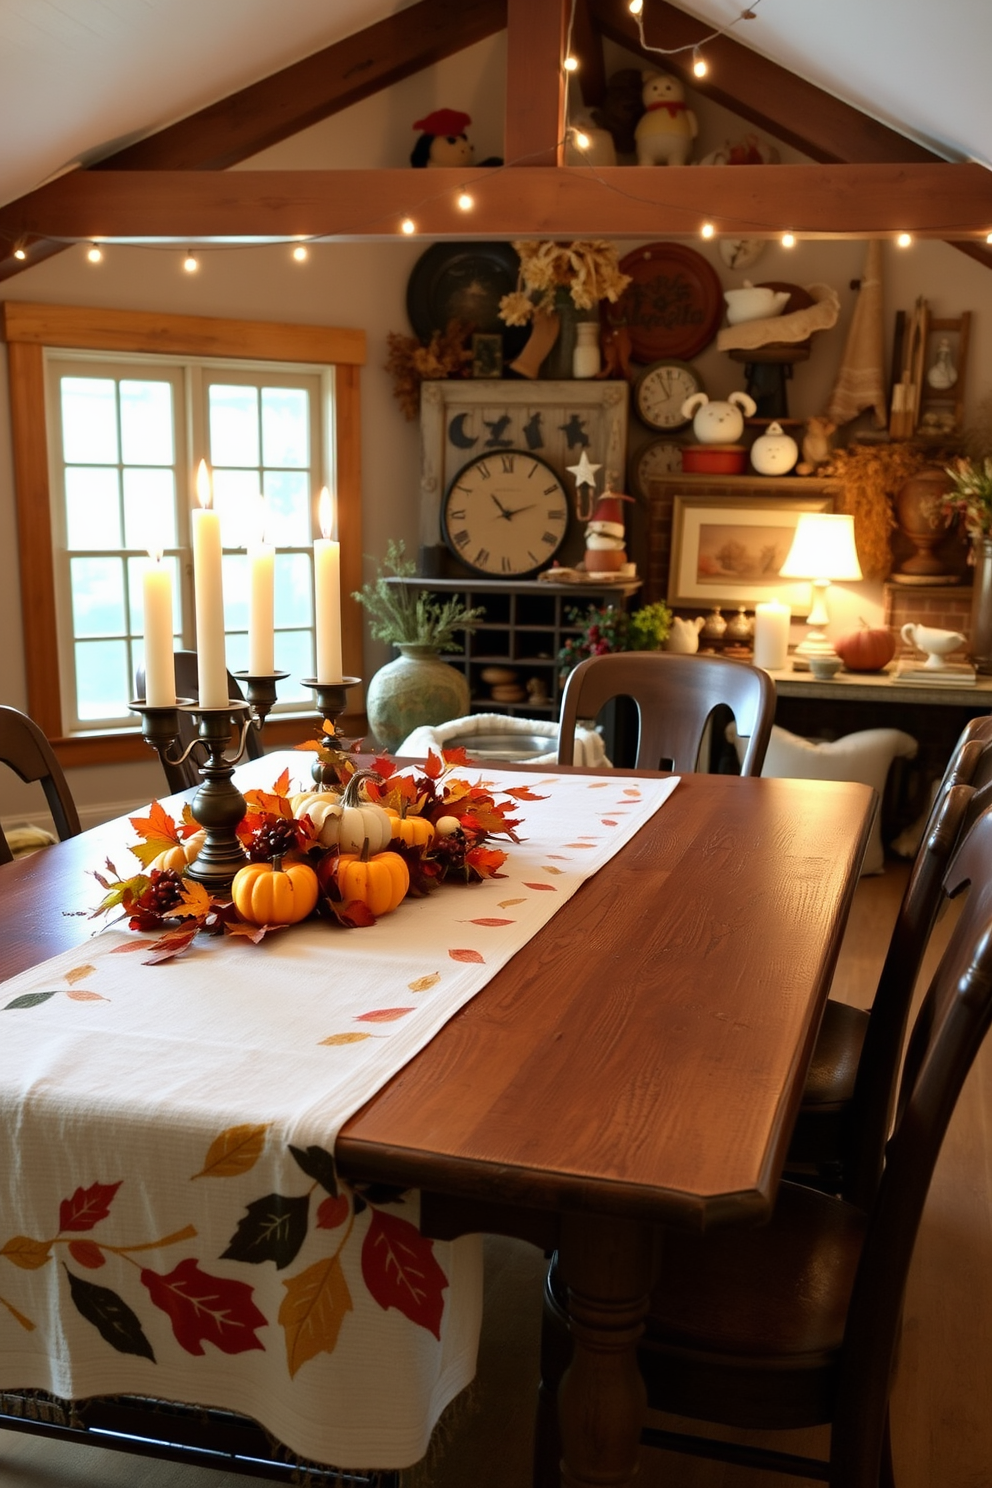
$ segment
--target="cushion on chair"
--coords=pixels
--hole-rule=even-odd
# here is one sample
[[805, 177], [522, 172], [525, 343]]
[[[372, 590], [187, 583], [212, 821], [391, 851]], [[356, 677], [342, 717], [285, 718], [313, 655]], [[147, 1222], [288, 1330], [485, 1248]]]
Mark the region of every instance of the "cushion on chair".
[[[796, 735], [776, 725], [773, 730], [761, 774], [767, 777], [808, 779], [859, 782], [874, 787], [881, 802], [891, 761], [896, 757], [909, 758], [916, 756], [919, 744], [913, 737], [900, 730], [885, 728], [858, 731], [829, 742], [814, 742]], [[863, 875], [881, 873], [885, 864], [879, 816], [876, 812], [862, 871]], [[732, 724], [726, 730], [740, 758], [744, 750]]]
[[[438, 752], [447, 747], [463, 747], [473, 756], [472, 738], [505, 740], [505, 749], [480, 751], [479, 757], [500, 758], [510, 761], [516, 758], [531, 763], [555, 764], [557, 760], [558, 723], [548, 720], [536, 720], [500, 714], [479, 713], [434, 726], [424, 726], [413, 731], [394, 752], [399, 756], [424, 757], [430, 748]], [[575, 731], [575, 765], [586, 768], [600, 768], [610, 766], [601, 737], [594, 729], [578, 726]], [[548, 742], [548, 751], [536, 754], [522, 742], [545, 737]], [[520, 754], [514, 752], [514, 738], [521, 740]]]

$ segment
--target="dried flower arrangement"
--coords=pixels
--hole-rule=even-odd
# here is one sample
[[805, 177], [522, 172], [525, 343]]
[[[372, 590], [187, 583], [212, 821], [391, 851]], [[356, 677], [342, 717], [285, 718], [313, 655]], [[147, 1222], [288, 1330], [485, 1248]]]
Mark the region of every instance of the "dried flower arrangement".
[[620, 272], [618, 254], [614, 245], [604, 240], [593, 240], [562, 243], [546, 241], [518, 241], [512, 244], [520, 259], [518, 289], [501, 298], [499, 315], [506, 324], [517, 326], [528, 324], [536, 309], [549, 313], [555, 309], [556, 292], [566, 289], [577, 309], [589, 310], [603, 298], [615, 303], [631, 281], [629, 276]]
[[472, 351], [467, 343], [472, 331], [471, 324], [458, 320], [451, 320], [443, 332], [436, 330], [426, 345], [414, 336], [404, 336], [398, 333], [389, 333], [387, 337], [389, 353], [384, 369], [392, 374], [394, 381], [393, 391], [407, 419], [412, 420], [419, 416], [420, 386], [424, 380], [440, 380], [464, 376], [472, 359]]
[[829, 464], [817, 471], [817, 475], [838, 477], [843, 487], [835, 505], [838, 511], [853, 515], [859, 559], [865, 578], [884, 578], [892, 567], [890, 535], [896, 524], [892, 509], [892, 500], [907, 480], [933, 461], [933, 453], [903, 441], [887, 443], [856, 443], [833, 453]]

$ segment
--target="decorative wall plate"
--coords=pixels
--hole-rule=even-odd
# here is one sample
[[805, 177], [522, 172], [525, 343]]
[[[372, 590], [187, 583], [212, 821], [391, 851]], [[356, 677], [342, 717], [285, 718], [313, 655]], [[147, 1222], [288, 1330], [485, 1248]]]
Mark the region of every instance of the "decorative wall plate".
[[714, 339], [725, 309], [721, 281], [710, 263], [696, 251], [680, 244], [660, 242], [643, 246], [622, 258], [619, 268], [633, 279], [615, 306], [604, 301], [603, 315], [608, 325], [627, 324], [630, 333], [633, 359], [641, 364], [672, 357], [688, 359], [698, 354]]
[[519, 259], [511, 244], [502, 242], [444, 243], [433, 244], [417, 261], [411, 272], [407, 289], [407, 311], [413, 331], [424, 342], [454, 319], [470, 322], [476, 332], [502, 334], [504, 339], [504, 358], [513, 357], [523, 347], [529, 335], [529, 327], [507, 327], [498, 314], [500, 299], [517, 287]]

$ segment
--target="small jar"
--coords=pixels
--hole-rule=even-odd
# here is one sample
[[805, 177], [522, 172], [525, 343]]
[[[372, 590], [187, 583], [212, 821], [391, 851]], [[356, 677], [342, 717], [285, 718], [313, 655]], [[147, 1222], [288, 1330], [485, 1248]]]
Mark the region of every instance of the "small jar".
[[701, 633], [701, 638], [705, 641], [719, 641], [724, 639], [727, 629], [727, 622], [722, 615], [719, 607], [715, 607], [706, 618]]
[[752, 623], [746, 612], [746, 608], [742, 604], [739, 608], [737, 615], [728, 622], [725, 635], [727, 640], [739, 643], [749, 641], [753, 635]]
[[573, 378], [578, 379], [594, 378], [600, 369], [599, 326], [598, 320], [578, 321], [575, 327], [576, 335], [576, 342], [573, 352]]

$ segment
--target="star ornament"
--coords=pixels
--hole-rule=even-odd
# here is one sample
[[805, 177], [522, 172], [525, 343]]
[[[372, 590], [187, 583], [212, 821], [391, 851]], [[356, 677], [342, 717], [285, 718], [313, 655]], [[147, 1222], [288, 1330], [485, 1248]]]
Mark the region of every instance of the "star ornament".
[[567, 471], [573, 475], [577, 487], [584, 486], [595, 487], [596, 482], [595, 477], [597, 472], [603, 467], [599, 464], [593, 464], [589, 461], [587, 450], [583, 448], [578, 464], [566, 467]]

